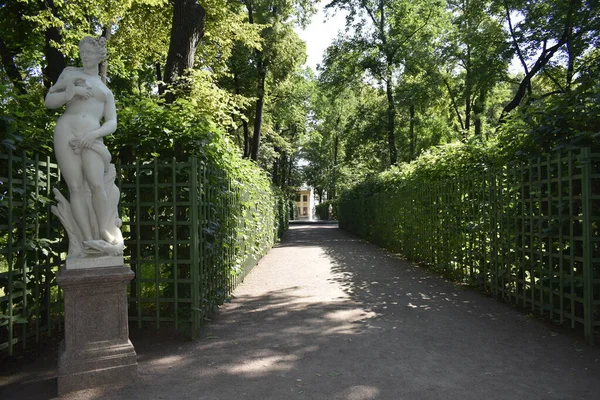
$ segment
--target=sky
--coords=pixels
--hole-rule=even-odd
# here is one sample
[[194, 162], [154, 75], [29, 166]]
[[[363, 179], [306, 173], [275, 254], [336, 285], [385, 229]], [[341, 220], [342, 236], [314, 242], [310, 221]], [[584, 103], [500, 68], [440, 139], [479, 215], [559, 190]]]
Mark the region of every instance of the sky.
[[302, 40], [306, 41], [308, 58], [306, 64], [316, 72], [316, 66], [322, 62], [322, 57], [326, 49], [337, 36], [339, 30], [343, 30], [345, 25], [345, 14], [339, 11], [334, 15], [330, 10], [327, 20], [323, 8], [329, 1], [322, 1], [319, 5], [319, 10], [317, 14], [313, 16], [311, 23], [303, 32], [300, 28], [296, 28], [296, 31]]

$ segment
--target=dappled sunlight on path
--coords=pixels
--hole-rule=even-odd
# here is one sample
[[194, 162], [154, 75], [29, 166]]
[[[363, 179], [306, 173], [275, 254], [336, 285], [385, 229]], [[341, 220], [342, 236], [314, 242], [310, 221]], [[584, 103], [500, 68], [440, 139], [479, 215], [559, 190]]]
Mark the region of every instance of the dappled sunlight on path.
[[451, 283], [338, 229], [336, 225], [293, 225], [282, 242], [274, 247], [237, 289], [231, 302], [222, 307], [213, 321], [205, 325], [198, 341], [190, 341], [173, 332], [132, 331], [132, 338], [139, 355], [139, 382], [121, 388], [104, 388], [73, 394], [72, 399], [205, 399], [215, 400], [248, 399], [364, 400], [371, 399], [596, 399], [600, 389], [600, 349], [581, 346], [570, 333], [546, 324], [495, 300]]

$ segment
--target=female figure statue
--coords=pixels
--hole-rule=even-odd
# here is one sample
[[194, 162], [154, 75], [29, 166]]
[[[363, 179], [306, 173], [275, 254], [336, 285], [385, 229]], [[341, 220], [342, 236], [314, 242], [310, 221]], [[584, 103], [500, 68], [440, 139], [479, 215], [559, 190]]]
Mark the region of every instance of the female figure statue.
[[[54, 148], [57, 161], [70, 192], [70, 212], [66, 211], [67, 217], [60, 216], [72, 241], [74, 236], [79, 238], [84, 250], [89, 249], [100, 251], [98, 240], [105, 241], [104, 245], [117, 245], [123, 239], [119, 231], [115, 232], [116, 216], [116, 204], [112, 204], [117, 190], [116, 202], [118, 203], [118, 188], [106, 180], [106, 174], [111, 175], [114, 183], [114, 165], [110, 164], [111, 156], [103, 142], [103, 137], [115, 133], [117, 126], [117, 121], [115, 101], [112, 93], [101, 80], [99, 74], [99, 65], [106, 57], [106, 42], [104, 38], [87, 37], [82, 39], [79, 44], [79, 53], [84, 68], [66, 67], [55, 84], [49, 91], [45, 99], [46, 108], [54, 109], [66, 105], [65, 111], [57, 121], [54, 132]], [[71, 232], [63, 219], [71, 219]]]

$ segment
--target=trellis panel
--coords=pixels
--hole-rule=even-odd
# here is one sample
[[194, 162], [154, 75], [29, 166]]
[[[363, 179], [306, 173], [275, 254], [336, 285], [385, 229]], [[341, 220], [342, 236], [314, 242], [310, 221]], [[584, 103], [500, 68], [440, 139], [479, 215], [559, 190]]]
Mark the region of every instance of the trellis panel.
[[532, 310], [559, 323], [568, 322], [572, 328], [581, 327], [588, 343], [592, 343], [600, 325], [600, 152], [584, 148], [558, 153], [509, 167], [446, 179], [442, 182], [406, 182], [403, 187], [366, 197], [342, 201], [340, 205], [340, 226], [379, 245], [401, 252], [409, 259], [426, 264], [456, 279], [475, 286], [498, 297]]

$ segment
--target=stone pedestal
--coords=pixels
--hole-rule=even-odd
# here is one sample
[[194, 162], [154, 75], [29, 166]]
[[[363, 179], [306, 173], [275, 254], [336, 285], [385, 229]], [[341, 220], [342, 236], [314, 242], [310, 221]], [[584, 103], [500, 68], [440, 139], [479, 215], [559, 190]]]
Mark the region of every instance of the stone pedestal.
[[129, 383], [137, 378], [137, 364], [135, 350], [129, 339], [126, 289], [129, 282], [135, 275], [127, 266], [82, 269], [71, 269], [61, 268], [57, 276], [57, 282], [64, 292], [65, 310], [65, 337], [60, 347], [58, 365], [58, 395], [107, 384]]

